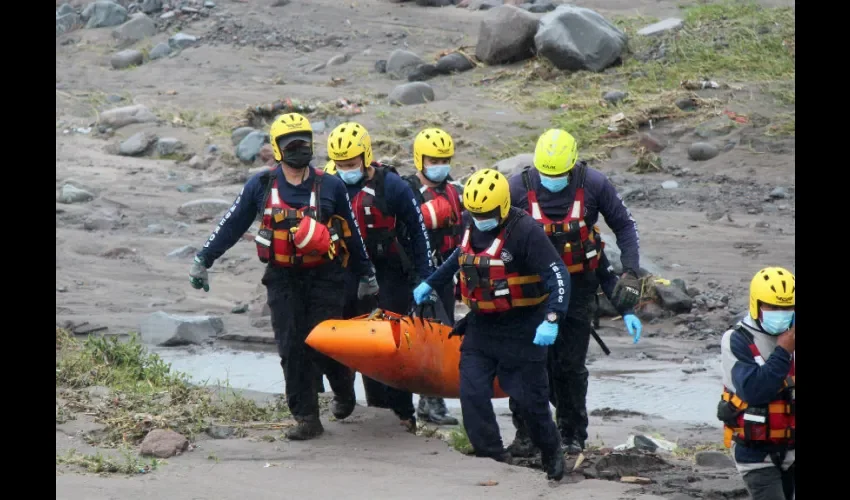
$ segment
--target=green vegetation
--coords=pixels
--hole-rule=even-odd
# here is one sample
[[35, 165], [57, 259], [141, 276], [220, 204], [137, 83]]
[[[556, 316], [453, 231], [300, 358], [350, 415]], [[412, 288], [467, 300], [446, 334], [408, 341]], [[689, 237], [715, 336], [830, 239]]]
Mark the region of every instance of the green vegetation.
[[117, 337], [104, 337], [90, 336], [82, 343], [73, 338], [67, 331], [57, 328], [56, 341], [57, 356], [56, 371], [57, 400], [56, 405], [57, 424], [65, 421], [82, 412], [92, 416], [106, 428], [102, 431], [88, 434], [87, 439], [98, 446], [115, 447], [138, 444], [151, 429], [158, 428], [172, 429], [191, 439], [214, 423], [252, 428], [271, 427], [290, 414], [281, 401], [264, 406], [243, 397], [230, 389], [216, 391], [190, 384], [185, 375], [175, 371], [157, 355], [148, 352], [135, 335], [125, 342], [119, 341]]
[[87, 471], [101, 474], [118, 473], [131, 475], [136, 474], [143, 474], [156, 469], [163, 462], [157, 459], [143, 460], [131, 450], [126, 448], [121, 450], [121, 459], [119, 460], [103, 453], [89, 454], [81, 454], [72, 449], [65, 453], [56, 455], [56, 465], [69, 465], [81, 467]]
[[470, 442], [467, 434], [462, 425], [457, 429], [452, 430], [448, 437], [448, 443], [455, 450], [468, 455], [473, 453], [473, 448]]
[[[544, 58], [532, 60], [519, 70], [507, 70], [496, 75], [492, 87], [497, 98], [515, 104], [522, 109], [544, 108], [559, 111], [553, 118], [553, 125], [570, 131], [578, 141], [584, 158], [605, 156], [611, 148], [631, 143], [628, 137], [641, 126], [666, 120], [686, 120], [695, 124], [723, 111], [719, 99], [702, 99], [692, 92], [702, 86], [702, 82], [716, 82], [721, 90], [740, 86], [752, 86], [770, 96], [780, 105], [793, 106], [795, 101], [795, 17], [792, 9], [763, 7], [752, 2], [728, 1], [682, 8], [684, 25], [680, 30], [652, 37], [638, 36], [637, 30], [656, 20], [644, 18], [621, 18], [612, 20], [629, 36], [629, 51], [623, 58], [623, 64], [600, 73], [584, 71], [569, 73], [557, 70]], [[768, 129], [775, 134], [793, 134], [794, 113], [792, 109], [783, 122]], [[601, 97], [610, 90], [627, 91], [628, 97], [616, 104], [608, 103]], [[696, 106], [695, 111], [682, 111], [674, 104], [680, 98], [691, 98]], [[506, 151], [495, 156], [503, 158], [510, 153]], [[522, 145], [529, 152], [527, 142]]]

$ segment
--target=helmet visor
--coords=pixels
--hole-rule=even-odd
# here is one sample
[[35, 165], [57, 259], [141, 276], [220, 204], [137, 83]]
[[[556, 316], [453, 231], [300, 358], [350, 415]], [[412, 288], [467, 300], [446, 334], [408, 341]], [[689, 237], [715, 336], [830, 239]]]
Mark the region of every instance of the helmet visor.
[[309, 144], [313, 143], [312, 142], [312, 135], [308, 133], [294, 133], [279, 137], [277, 140], [277, 144], [278, 148], [282, 151], [291, 143], [297, 141], [303, 141]]

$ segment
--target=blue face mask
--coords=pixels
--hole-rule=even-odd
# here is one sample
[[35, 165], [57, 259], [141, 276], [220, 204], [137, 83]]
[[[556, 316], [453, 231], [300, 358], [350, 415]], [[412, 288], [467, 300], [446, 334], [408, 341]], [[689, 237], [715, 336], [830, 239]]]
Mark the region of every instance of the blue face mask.
[[447, 177], [450, 171], [450, 165], [446, 164], [442, 164], [438, 165], [431, 165], [427, 166], [424, 173], [425, 177], [433, 182], [438, 183], [444, 181]]
[[482, 220], [479, 220], [473, 217], [474, 224], [479, 230], [483, 232], [490, 231], [494, 229], [498, 226], [498, 218], [494, 218]]
[[778, 335], [788, 330], [795, 316], [795, 311], [762, 311], [762, 315], [761, 326], [764, 331], [772, 335]]
[[339, 175], [343, 182], [349, 185], [354, 185], [358, 183], [363, 177], [363, 173], [362, 169], [358, 168], [358, 169], [346, 171], [342, 170], [338, 170]]
[[568, 184], [569, 180], [569, 176], [557, 177], [549, 177], [541, 175], [540, 177], [542, 186], [551, 192], [559, 192], [566, 188]]

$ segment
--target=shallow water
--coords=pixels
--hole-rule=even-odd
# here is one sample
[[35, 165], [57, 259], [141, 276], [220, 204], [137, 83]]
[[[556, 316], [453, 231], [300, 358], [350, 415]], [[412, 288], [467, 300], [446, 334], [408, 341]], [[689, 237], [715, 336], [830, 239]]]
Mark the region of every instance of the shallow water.
[[[668, 420], [707, 423], [716, 427], [715, 410], [720, 384], [719, 357], [713, 357], [701, 362], [683, 364], [663, 361], [601, 358], [588, 365], [590, 373], [587, 401], [588, 410], [607, 407], [661, 416]], [[218, 347], [214, 348], [151, 348], [176, 370], [186, 373], [194, 382], [230, 386], [234, 388], [273, 393], [283, 393], [283, 375], [276, 352], [246, 351]], [[355, 388], [358, 400], [365, 402], [362, 380], [358, 372]], [[507, 409], [507, 398], [493, 400], [497, 412]], [[446, 400], [447, 407], [460, 409], [459, 400]], [[683, 370], [703, 370], [686, 374]], [[329, 390], [327, 379], [325, 385]]]

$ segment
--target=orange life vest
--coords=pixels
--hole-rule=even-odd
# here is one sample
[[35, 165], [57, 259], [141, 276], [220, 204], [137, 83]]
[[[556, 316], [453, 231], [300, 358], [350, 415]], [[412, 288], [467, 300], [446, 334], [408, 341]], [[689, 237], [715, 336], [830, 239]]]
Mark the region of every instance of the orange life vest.
[[388, 209], [384, 190], [385, 178], [388, 169], [395, 173], [395, 168], [373, 163], [375, 172], [372, 178], [368, 180], [351, 201], [352, 210], [357, 220], [361, 235], [371, 258], [385, 258], [388, 254], [397, 252], [396, 241], [396, 217], [387, 215]]
[[543, 226], [544, 231], [560, 254], [570, 274], [577, 274], [589, 271], [595, 271], [598, 267], [599, 260], [604, 247], [604, 242], [595, 227], [588, 227], [584, 219], [585, 207], [584, 201], [585, 197], [584, 185], [587, 169], [582, 163], [574, 168], [573, 178], [577, 183], [575, 195], [571, 208], [565, 219], [558, 221], [553, 221], [547, 216], [542, 211], [535, 192], [530, 186], [529, 171], [529, 166], [522, 173], [523, 182], [527, 190], [528, 206], [528, 212], [535, 220]]
[[[271, 170], [267, 173], [264, 209], [259, 231], [255, 239], [258, 257], [264, 263], [278, 267], [289, 267], [312, 268], [339, 259], [343, 267], [347, 266], [349, 254], [343, 239], [351, 236], [350, 228], [344, 218], [337, 215], [330, 217], [326, 222], [322, 221], [320, 197], [323, 174], [322, 170], [314, 169], [315, 174], [309, 205], [296, 210], [280, 198], [276, 170]], [[295, 244], [293, 231], [305, 217], [310, 217], [328, 226], [329, 251], [320, 255], [315, 252], [303, 253]]]
[[[717, 418], [724, 422], [724, 444], [728, 449], [733, 441], [745, 446], [770, 450], [793, 449], [795, 445], [795, 358], [792, 353], [791, 367], [782, 387], [775, 399], [766, 405], [758, 406], [749, 405], [726, 387], [724, 386]], [[765, 361], [754, 342], [753, 335], [742, 327], [736, 331], [741, 333], [748, 339], [750, 352], [758, 365], [763, 365]]]
[[[416, 175], [406, 178], [414, 192], [420, 196], [420, 208], [424, 215], [437, 212], [426, 206], [430, 201], [445, 200], [451, 207], [451, 216], [447, 218], [440, 218], [436, 224], [430, 224], [428, 220], [425, 221], [431, 241], [432, 248], [437, 250], [437, 254], [445, 254], [454, 250], [458, 245], [463, 232], [462, 217], [462, 208], [458, 191], [455, 185], [450, 182], [445, 182], [445, 189], [442, 193], [433, 188], [423, 185]], [[440, 257], [438, 264], [443, 261]], [[434, 225], [437, 229], [431, 229]]]
[[475, 313], [501, 313], [517, 307], [530, 307], [539, 305], [547, 299], [549, 294], [543, 287], [540, 275], [521, 275], [516, 269], [516, 264], [512, 259], [508, 262], [502, 261], [502, 252], [511, 222], [508, 223], [485, 251], [476, 253], [471, 247], [471, 225], [466, 227], [460, 246], [461, 252], [458, 258], [460, 266], [459, 279], [461, 300]]

